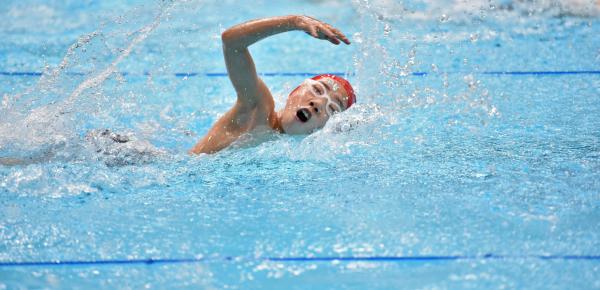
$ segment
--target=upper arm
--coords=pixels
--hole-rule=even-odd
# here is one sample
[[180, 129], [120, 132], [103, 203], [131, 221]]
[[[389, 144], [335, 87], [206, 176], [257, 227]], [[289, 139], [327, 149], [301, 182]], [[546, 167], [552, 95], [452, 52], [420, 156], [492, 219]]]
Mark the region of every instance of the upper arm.
[[262, 97], [261, 98], [262, 93], [266, 88], [256, 71], [255, 65], [247, 47], [238, 47], [233, 44], [227, 43], [224, 39], [223, 44], [223, 49], [227, 71], [230, 79], [236, 91], [238, 100], [240, 103], [254, 106], [255, 105], [260, 104]]

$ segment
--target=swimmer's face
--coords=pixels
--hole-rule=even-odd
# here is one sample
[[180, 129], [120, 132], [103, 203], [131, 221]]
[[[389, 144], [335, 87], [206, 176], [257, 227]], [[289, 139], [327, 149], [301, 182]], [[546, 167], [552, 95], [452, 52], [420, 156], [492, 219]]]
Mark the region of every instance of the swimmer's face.
[[308, 134], [323, 127], [328, 120], [332, 115], [343, 111], [347, 109], [348, 94], [343, 87], [331, 78], [326, 77], [318, 80], [307, 79], [290, 94], [287, 100], [286, 105], [280, 115], [281, 117], [280, 121], [284, 131], [289, 134]]

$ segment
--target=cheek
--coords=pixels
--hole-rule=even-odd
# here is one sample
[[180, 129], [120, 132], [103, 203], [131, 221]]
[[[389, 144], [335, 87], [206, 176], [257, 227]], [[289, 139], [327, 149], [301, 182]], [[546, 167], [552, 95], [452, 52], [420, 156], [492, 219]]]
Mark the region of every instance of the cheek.
[[286, 106], [288, 109], [292, 109], [294, 110], [301, 104], [302, 100], [302, 95], [296, 94], [291, 94], [288, 98], [286, 102]]
[[325, 127], [324, 126], [328, 120], [328, 117], [326, 116], [317, 116], [319, 117], [314, 117], [307, 123], [310, 123], [310, 127], [314, 129], [319, 129], [323, 127]]

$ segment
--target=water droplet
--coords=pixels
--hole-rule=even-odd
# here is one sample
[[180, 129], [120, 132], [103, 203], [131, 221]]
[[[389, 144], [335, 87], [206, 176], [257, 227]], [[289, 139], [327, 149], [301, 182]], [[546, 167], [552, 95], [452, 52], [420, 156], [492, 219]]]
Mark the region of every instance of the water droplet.
[[389, 36], [389, 35], [392, 30], [391, 25], [390, 27], [389, 23], [385, 23], [384, 28], [384, 36], [387, 36], [385, 37]]
[[469, 37], [471, 42], [473, 42], [473, 43], [478, 41], [479, 37], [479, 34], [478, 33], [474, 33], [469, 35], [471, 36]]
[[354, 33], [353, 36], [353, 40], [354, 42], [359, 44], [363, 42], [362, 34], [360, 33]]
[[464, 81], [468, 86], [470, 90], [474, 90], [478, 87], [479, 81], [477, 80], [475, 80], [474, 76], [470, 74], [471, 75], [465, 75], [463, 79]]

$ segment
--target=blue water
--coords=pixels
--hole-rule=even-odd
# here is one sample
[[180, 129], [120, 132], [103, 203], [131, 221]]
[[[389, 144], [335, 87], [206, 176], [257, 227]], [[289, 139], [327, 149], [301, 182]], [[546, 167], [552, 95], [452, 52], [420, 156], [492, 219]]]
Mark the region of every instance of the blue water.
[[[600, 54], [598, 8], [573, 1], [474, 1], [468, 4], [450, 1], [272, 1], [186, 1], [182, 2], [106, 1], [27, 1], [6, 1], [0, 4], [0, 156], [38, 160], [28, 165], [0, 166], [0, 289], [58, 288], [323, 289], [425, 289], [488, 288], [587, 289], [600, 287]], [[336, 47], [298, 32], [279, 35], [251, 47], [258, 70], [282, 107], [288, 92], [309, 75], [328, 72], [347, 74], [358, 94], [358, 104], [331, 119], [324, 129], [307, 136], [272, 135], [262, 144], [238, 146], [210, 156], [191, 157], [185, 153], [236, 100], [225, 73], [219, 37], [223, 29], [250, 18], [304, 13], [334, 24], [351, 37], [352, 46]], [[91, 131], [108, 128], [137, 140], [132, 146], [99, 152], [85, 136]]]

